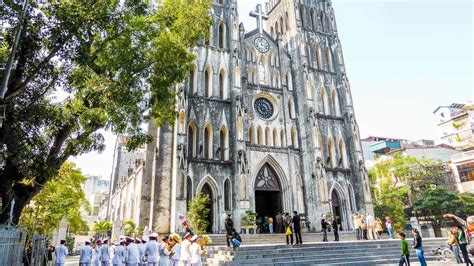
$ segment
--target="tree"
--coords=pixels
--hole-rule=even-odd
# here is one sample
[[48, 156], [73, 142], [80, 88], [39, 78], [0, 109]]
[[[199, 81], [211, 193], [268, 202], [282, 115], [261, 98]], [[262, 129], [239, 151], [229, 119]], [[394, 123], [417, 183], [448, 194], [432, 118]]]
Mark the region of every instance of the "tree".
[[445, 187], [439, 186], [433, 186], [423, 191], [422, 197], [414, 202], [416, 213], [419, 218], [437, 223], [439, 223], [444, 220], [443, 215], [447, 213], [451, 213], [464, 218], [472, 214], [474, 207], [474, 196], [467, 193], [457, 193]]
[[124, 233], [125, 235], [130, 237], [134, 237], [134, 236], [136, 225], [133, 221], [124, 221], [122, 226], [124, 231]]
[[93, 230], [100, 238], [102, 238], [106, 236], [108, 231], [112, 229], [113, 225], [111, 222], [107, 221], [99, 221], [94, 225]]
[[[135, 148], [152, 139], [140, 126], [152, 117], [159, 126], [176, 119], [175, 109], [175, 83], [183, 81], [189, 72], [194, 55], [190, 48], [207, 36], [211, 20], [208, 0], [196, 1], [166, 0], [157, 10], [148, 5], [151, 1], [120, 1], [72, 0], [67, 1], [51, 1], [46, 5], [38, 6], [35, 1], [31, 1], [24, 20], [22, 33], [4, 99], [0, 99], [0, 105], [6, 106], [6, 118], [0, 131], [0, 146], [5, 143], [8, 151], [4, 169], [0, 170], [1, 224], [8, 220], [8, 208], [4, 208], [15, 198], [14, 222], [17, 222], [24, 207], [59, 170], [61, 166], [68, 158], [92, 151], [104, 150], [104, 138], [100, 130], [110, 130], [115, 133], [128, 136], [128, 148]], [[4, 58], [11, 49], [14, 37], [15, 28], [18, 24], [22, 7], [17, 1], [5, 0], [0, 11], [6, 25], [10, 25], [0, 46], [9, 48], [0, 50], [0, 57]]]
[[190, 201], [188, 209], [187, 215], [189, 222], [189, 226], [193, 229], [194, 233], [200, 234], [205, 233], [209, 223], [207, 219], [210, 210], [207, 206], [210, 200], [209, 195], [205, 194], [197, 193], [195, 197]]
[[31, 234], [35, 233], [40, 234], [51, 235], [54, 229], [58, 227], [63, 216], [67, 217], [70, 233], [87, 232], [88, 228], [86, 223], [81, 216], [80, 209], [89, 209], [89, 205], [81, 186], [86, 179], [76, 167], [73, 163], [66, 162], [61, 168], [57, 176], [47, 182], [42, 191], [34, 197], [31, 204], [26, 207], [21, 217], [20, 224], [25, 230]]

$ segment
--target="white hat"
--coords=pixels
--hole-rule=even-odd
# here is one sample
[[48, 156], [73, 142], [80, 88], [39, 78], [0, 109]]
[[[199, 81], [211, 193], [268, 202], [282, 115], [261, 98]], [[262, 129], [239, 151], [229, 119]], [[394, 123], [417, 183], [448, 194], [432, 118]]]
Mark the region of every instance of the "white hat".
[[126, 239], [126, 236], [122, 235], [120, 235], [119, 239], [122, 240], [122, 239]]
[[155, 232], [153, 232], [153, 233], [148, 236], [150, 237], [157, 238], [158, 236], [159, 235]]
[[197, 234], [193, 236], [193, 237], [189, 240], [193, 242], [197, 240], [198, 236]]
[[123, 239], [122, 239], [118, 242], [121, 243], [126, 243], [127, 240], [125, 238]]

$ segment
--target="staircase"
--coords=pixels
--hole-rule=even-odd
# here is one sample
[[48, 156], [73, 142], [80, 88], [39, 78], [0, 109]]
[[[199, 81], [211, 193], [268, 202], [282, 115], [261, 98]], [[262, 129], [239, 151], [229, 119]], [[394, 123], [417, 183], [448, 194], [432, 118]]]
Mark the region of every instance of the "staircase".
[[[310, 243], [302, 245], [285, 245], [280, 242], [266, 242], [263, 240], [274, 239], [281, 240], [276, 237], [272, 236], [269, 238], [262, 238], [259, 245], [248, 244], [242, 246], [236, 251], [224, 246], [212, 246], [208, 247], [208, 254], [204, 260], [204, 264], [209, 265], [316, 265], [373, 265], [386, 264], [398, 265], [401, 252], [401, 244], [400, 240], [359, 241], [329, 242]], [[430, 252], [447, 241], [443, 238], [436, 238], [434, 239], [424, 239], [423, 244], [427, 261], [434, 261], [435, 257]], [[411, 249], [410, 261], [417, 262], [416, 254], [415, 250]], [[411, 244], [412, 239], [406, 240]], [[312, 236], [307, 234], [308, 239]], [[248, 239], [254, 241], [253, 237]], [[303, 234], [303, 241], [306, 239]]]

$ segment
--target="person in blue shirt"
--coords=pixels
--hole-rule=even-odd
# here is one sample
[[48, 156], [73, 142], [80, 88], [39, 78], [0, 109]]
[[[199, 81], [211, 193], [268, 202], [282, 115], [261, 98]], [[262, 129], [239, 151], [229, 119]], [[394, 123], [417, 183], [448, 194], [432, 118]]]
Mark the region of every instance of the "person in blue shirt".
[[66, 244], [66, 240], [61, 240], [60, 243], [60, 245], [55, 248], [56, 261], [55, 264], [57, 266], [64, 266], [65, 264], [66, 257], [68, 254], [68, 248], [64, 245]]
[[92, 249], [90, 245], [92, 243], [88, 240], [85, 241], [85, 245], [80, 251], [80, 255], [79, 264], [82, 266], [90, 266], [92, 261]]

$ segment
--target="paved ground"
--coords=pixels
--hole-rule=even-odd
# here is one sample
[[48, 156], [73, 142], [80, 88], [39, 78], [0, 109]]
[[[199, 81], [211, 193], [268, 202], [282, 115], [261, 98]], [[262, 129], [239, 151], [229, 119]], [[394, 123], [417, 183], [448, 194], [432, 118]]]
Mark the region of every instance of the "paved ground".
[[79, 256], [70, 256], [66, 258], [66, 264], [64, 265], [69, 266], [75, 265], [74, 266], [80, 265], [79, 264]]

